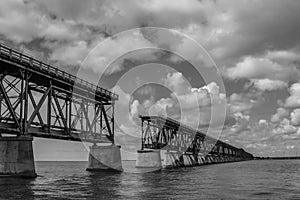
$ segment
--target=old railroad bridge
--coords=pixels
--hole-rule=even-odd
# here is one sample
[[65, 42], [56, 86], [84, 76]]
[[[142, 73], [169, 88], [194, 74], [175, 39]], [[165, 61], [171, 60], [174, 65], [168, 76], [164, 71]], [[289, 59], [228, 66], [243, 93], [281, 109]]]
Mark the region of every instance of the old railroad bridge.
[[[114, 144], [114, 104], [118, 99], [118, 95], [100, 87], [90, 83], [60, 69], [0, 43], [0, 176], [21, 176], [36, 177], [32, 144], [33, 137], [37, 137], [94, 143], [90, 148], [90, 154], [87, 170], [115, 170], [122, 171], [122, 163], [120, 147]], [[174, 167], [249, 160], [254, 157], [242, 149], [237, 148], [182, 125], [173, 119], [156, 116], [141, 116], [142, 132], [141, 140], [142, 148], [137, 151], [136, 167]], [[96, 144], [110, 143], [109, 147]], [[162, 156], [164, 161], [162, 164]]]

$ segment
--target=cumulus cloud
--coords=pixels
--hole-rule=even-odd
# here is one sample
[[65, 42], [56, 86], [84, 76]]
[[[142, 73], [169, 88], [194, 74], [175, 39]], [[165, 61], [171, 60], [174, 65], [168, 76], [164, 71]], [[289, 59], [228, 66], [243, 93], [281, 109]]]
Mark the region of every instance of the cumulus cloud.
[[300, 73], [299, 72], [295, 65], [289, 66], [290, 67], [283, 66], [269, 59], [263, 57], [259, 58], [250, 56], [248, 56], [238, 63], [233, 67], [227, 68], [225, 71], [225, 76], [226, 76], [231, 79], [243, 79], [241, 78], [250, 79], [263, 79], [260, 84], [266, 84], [266, 79], [273, 80], [282, 80], [281, 82], [277, 81], [276, 84], [281, 86], [282, 87], [284, 86], [282, 81], [285, 81], [298, 78]]
[[243, 132], [241, 131], [249, 130], [249, 123], [250, 117], [249, 115], [245, 115], [240, 112], [236, 112], [238, 113], [234, 113], [233, 116], [235, 117], [236, 123], [232, 126], [230, 130], [231, 130], [231, 134], [237, 134]]
[[189, 93], [187, 92], [191, 90], [191, 86], [188, 81], [186, 81], [182, 73], [178, 72], [174, 73], [168, 73], [166, 78], [163, 81], [163, 83], [173, 91], [173, 93], [175, 93], [179, 95]]
[[251, 82], [255, 88], [256, 88], [263, 91], [272, 91], [280, 89], [283, 89], [288, 87], [288, 84], [285, 82], [278, 80], [262, 79], [251, 79]]
[[267, 120], [263, 119], [260, 119], [259, 121], [259, 125], [262, 126], [268, 125], [268, 124]]
[[291, 124], [290, 120], [286, 118], [284, 118], [280, 123], [277, 128], [276, 127], [273, 131], [274, 134], [286, 135], [290, 135], [293, 134], [297, 132], [297, 128]]
[[275, 123], [279, 122], [284, 118], [289, 116], [289, 110], [279, 107], [281, 108], [277, 108], [277, 110], [276, 114], [273, 115], [271, 119], [271, 122]]
[[241, 93], [242, 94], [233, 93], [229, 98], [228, 102], [228, 106], [231, 113], [239, 113], [237, 112], [245, 113], [249, 113], [249, 112], [252, 108], [255, 105], [256, 101], [250, 98], [246, 95]]
[[168, 109], [172, 108], [174, 106], [174, 102], [172, 99], [168, 98], [163, 98], [155, 102], [152, 100], [145, 99], [141, 104], [139, 100], [134, 100], [130, 105], [130, 117], [131, 121], [135, 122], [139, 121], [138, 120], [139, 115], [150, 116], [158, 116], [156, 115], [164, 116], [168, 117], [167, 116], [171, 117], [169, 111], [168, 113]]
[[291, 123], [296, 126], [299, 126], [300, 124], [300, 109], [296, 109], [292, 111], [290, 115], [291, 119]]
[[300, 83], [295, 83], [291, 85], [289, 89], [290, 96], [285, 100], [285, 104], [283, 105], [286, 107], [300, 107]]
[[164, 97], [155, 101], [153, 97], [149, 99], [142, 100], [133, 100], [130, 104], [130, 112], [132, 120], [136, 120], [139, 114], [144, 115], [162, 115], [171, 117], [181, 122], [194, 128], [198, 128], [200, 126], [206, 126], [210, 125], [215, 126], [229, 123], [233, 124], [232, 120], [226, 111], [226, 95], [220, 92], [219, 87], [216, 83], [212, 82], [199, 88], [190, 88], [180, 72], [168, 73], [165, 78], [161, 82], [174, 89], [169, 97]]
[[171, 89], [172, 93], [171, 95], [174, 99], [178, 99], [180, 104], [183, 108], [189, 109], [206, 106], [219, 103], [225, 99], [225, 94], [221, 93], [220, 94], [219, 87], [215, 82], [212, 82], [199, 88], [193, 88], [189, 83], [184, 77], [182, 73], [178, 72], [173, 72], [175, 73], [168, 73], [166, 77], [163, 81], [164, 84]]

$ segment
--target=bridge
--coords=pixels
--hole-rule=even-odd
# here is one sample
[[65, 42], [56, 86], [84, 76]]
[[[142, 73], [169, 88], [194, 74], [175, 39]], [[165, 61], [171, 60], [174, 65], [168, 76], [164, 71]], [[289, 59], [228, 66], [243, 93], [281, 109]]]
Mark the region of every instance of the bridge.
[[79, 78], [58, 68], [48, 64], [22, 53], [3, 44], [0, 44], [0, 115], [0, 132], [18, 135], [30, 135], [36, 137], [40, 137], [77, 141], [98, 142], [110, 142], [114, 143], [114, 102], [118, 99], [118, 95]]
[[[9, 47], [4, 44], [0, 44], [0, 137], [2, 154], [8, 154], [12, 153], [11, 148], [21, 148], [18, 153], [18, 149], [13, 156], [17, 157], [24, 151], [30, 155], [18, 160], [33, 160], [31, 141], [33, 137], [37, 137], [76, 141], [81, 141], [95, 143], [109, 143], [114, 144], [114, 105], [116, 100], [118, 100], [118, 95], [96, 85], [90, 83], [60, 69], [59, 68], [27, 55], [20, 51]], [[19, 173], [14, 164], [8, 164], [12, 162], [19, 163], [20, 161], [11, 161], [11, 158], [5, 158], [5, 155], [0, 155], [1, 159], [0, 164], [5, 168], [0, 174], [10, 173], [13, 168], [13, 173]], [[99, 165], [94, 157], [90, 155], [91, 165]], [[34, 174], [34, 168], [31, 161], [27, 168]], [[96, 145], [94, 145], [92, 151], [97, 151]], [[3, 137], [8, 135], [16, 137]]]
[[[32, 145], [33, 137], [37, 137], [93, 143], [89, 152], [88, 170], [92, 171], [99, 170], [112, 170], [123, 171], [120, 150], [120, 146], [115, 145], [114, 136], [115, 125], [114, 120], [114, 104], [118, 99], [118, 95], [98, 86], [77, 77], [67, 72], [10, 47], [4, 44], [0, 44], [0, 176], [19, 176], [36, 177]], [[138, 152], [137, 167], [161, 167], [161, 151], [166, 151], [164, 160], [166, 166], [186, 166], [186, 159], [189, 159], [191, 165], [226, 162], [248, 160], [254, 158], [251, 154], [185, 126], [174, 120], [157, 116], [141, 116], [142, 126], [142, 148]], [[109, 145], [99, 145], [104, 143]]]
[[[166, 167], [183, 166], [192, 166], [204, 164], [208, 164], [241, 161], [250, 160], [254, 158], [253, 155], [240, 148], [235, 147], [222, 141], [216, 139], [205, 134], [198, 130], [193, 129], [178, 122], [168, 117], [156, 116], [140, 116], [142, 133], [141, 134], [141, 150], [138, 151], [138, 157], [137, 166], [142, 167], [150, 166], [155, 167], [162, 167], [160, 163], [161, 159], [161, 151], [166, 151], [163, 160], [165, 161], [163, 165]], [[146, 160], [152, 160], [151, 163], [144, 161]]]

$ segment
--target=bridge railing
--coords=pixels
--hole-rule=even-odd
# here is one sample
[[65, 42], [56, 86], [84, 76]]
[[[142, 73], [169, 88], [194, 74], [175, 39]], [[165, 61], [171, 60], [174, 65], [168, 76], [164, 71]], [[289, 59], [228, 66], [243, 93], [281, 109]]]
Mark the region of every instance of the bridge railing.
[[67, 79], [75, 84], [79, 84], [84, 86], [96, 92], [109, 96], [114, 100], [118, 100], [118, 95], [112, 92], [101, 87], [95, 85], [89, 82], [75, 76], [59, 68], [44, 62], [40, 60], [38, 60], [29, 55], [25, 54], [22, 52], [18, 50], [12, 48], [4, 44], [0, 43], [0, 56], [3, 57], [3, 56], [10, 59], [17, 60], [18, 62], [25, 63], [29, 66], [33, 68], [37, 68], [48, 73], [55, 75], [61, 77], [59, 78]]

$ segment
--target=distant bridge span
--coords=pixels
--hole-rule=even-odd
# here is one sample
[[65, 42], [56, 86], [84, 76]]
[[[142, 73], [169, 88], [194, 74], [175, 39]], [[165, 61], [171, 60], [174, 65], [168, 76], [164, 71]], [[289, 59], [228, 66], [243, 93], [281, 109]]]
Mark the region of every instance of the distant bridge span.
[[[167, 160], [166, 166], [172, 166], [177, 165], [181, 166], [190, 165], [194, 166], [194, 165], [215, 163], [239, 161], [250, 160], [254, 158], [253, 155], [241, 149], [209, 136], [202, 132], [186, 126], [168, 117], [156, 116], [140, 116], [141, 120], [141, 126], [142, 134], [141, 140], [142, 146], [140, 151], [138, 151], [140, 160], [147, 159], [152, 156], [154, 157], [159, 155], [147, 150], [164, 150], [169, 152], [165, 160]], [[136, 164], [142, 166], [141, 162]], [[154, 162], [153, 165], [157, 165]]]

